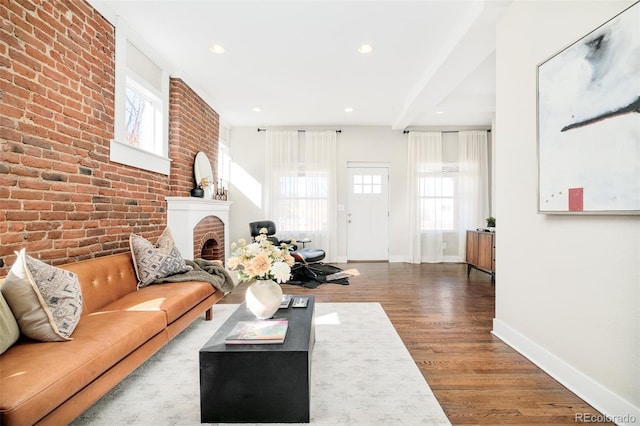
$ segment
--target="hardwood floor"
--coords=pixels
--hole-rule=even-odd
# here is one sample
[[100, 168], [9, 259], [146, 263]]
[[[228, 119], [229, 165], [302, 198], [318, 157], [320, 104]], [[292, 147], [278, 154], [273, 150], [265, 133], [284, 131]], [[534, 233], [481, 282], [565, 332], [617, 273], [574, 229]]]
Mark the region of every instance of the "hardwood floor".
[[[513, 425], [554, 424], [576, 424], [576, 416], [599, 415], [594, 409], [500, 340], [491, 334], [495, 305], [495, 288], [487, 274], [475, 270], [467, 277], [465, 264], [350, 263], [339, 267], [358, 269], [362, 275], [350, 278], [350, 285], [324, 284], [313, 290], [284, 284], [283, 291], [290, 294], [314, 294], [317, 302], [380, 302], [433, 391], [452, 424], [509, 424]], [[242, 284], [233, 292], [219, 303], [242, 303], [246, 284]]]

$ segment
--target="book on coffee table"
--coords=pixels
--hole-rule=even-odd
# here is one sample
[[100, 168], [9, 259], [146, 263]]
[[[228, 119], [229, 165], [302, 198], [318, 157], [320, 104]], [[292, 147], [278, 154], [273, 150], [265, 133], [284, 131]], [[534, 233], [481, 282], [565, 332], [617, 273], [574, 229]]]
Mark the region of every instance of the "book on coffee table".
[[287, 309], [291, 303], [292, 299], [293, 299], [292, 295], [286, 294], [284, 295], [283, 295], [281, 303], [279, 309]]
[[224, 341], [227, 344], [274, 344], [283, 343], [285, 338], [288, 327], [288, 320], [257, 320], [253, 321], [239, 321], [234, 327]]

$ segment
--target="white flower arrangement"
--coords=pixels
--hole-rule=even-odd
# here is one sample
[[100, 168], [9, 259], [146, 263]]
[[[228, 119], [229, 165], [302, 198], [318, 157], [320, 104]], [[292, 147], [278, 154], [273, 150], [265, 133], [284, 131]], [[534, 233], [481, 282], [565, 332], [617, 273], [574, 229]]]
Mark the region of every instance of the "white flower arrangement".
[[274, 246], [272, 242], [267, 239], [267, 229], [263, 227], [254, 242], [247, 244], [246, 240], [240, 239], [237, 244], [232, 242], [231, 248], [233, 251], [232, 256], [228, 260], [228, 267], [232, 270], [237, 270], [240, 281], [261, 280], [273, 280], [279, 283], [284, 283], [289, 280], [291, 273], [291, 268], [294, 264], [294, 258], [290, 255], [288, 245], [284, 243], [278, 247]]

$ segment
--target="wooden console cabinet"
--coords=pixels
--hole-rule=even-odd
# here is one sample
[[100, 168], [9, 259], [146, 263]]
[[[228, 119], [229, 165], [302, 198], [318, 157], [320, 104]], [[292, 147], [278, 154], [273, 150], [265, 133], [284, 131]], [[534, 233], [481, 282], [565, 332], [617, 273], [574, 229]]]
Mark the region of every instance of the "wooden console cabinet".
[[474, 268], [490, 274], [493, 282], [495, 278], [495, 232], [477, 231], [468, 230], [466, 241], [466, 261], [468, 268], [468, 276], [472, 268]]

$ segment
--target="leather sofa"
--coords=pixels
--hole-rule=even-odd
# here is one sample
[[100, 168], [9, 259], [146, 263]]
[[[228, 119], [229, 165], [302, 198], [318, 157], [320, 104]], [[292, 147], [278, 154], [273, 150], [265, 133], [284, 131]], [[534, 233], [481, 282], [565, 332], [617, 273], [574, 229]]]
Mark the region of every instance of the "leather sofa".
[[136, 275], [130, 251], [68, 264], [59, 267], [77, 273], [81, 288], [83, 303], [82, 314], [69, 342], [41, 342], [22, 338], [0, 356], [0, 425], [67, 424], [89, 407], [157, 351], [204, 313], [207, 320], [211, 319], [213, 305], [225, 295], [210, 283], [198, 281], [151, 285], [138, 289]]

